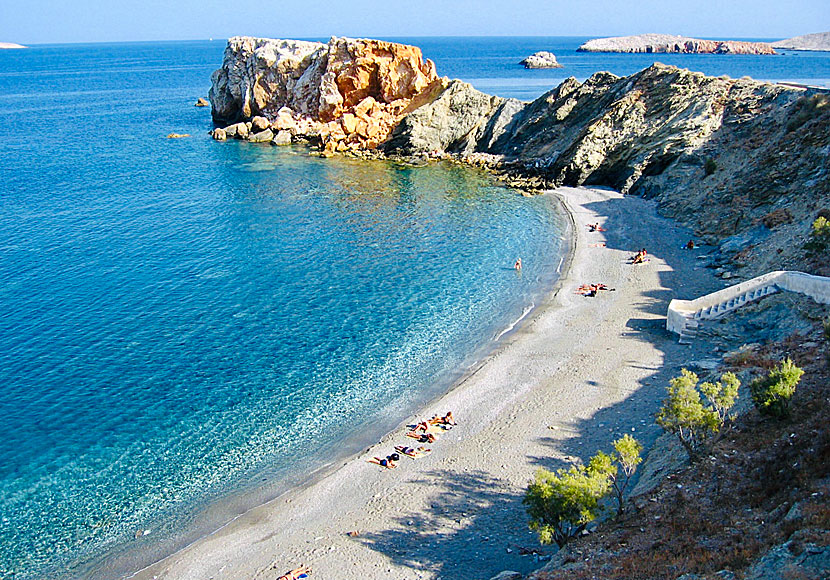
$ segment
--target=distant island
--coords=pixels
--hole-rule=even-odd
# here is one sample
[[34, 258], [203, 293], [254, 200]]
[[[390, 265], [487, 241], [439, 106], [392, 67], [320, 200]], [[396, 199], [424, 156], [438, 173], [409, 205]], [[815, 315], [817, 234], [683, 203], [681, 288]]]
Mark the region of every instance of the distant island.
[[830, 51], [830, 32], [824, 32], [799, 36], [771, 43], [774, 48], [804, 51]]
[[775, 50], [770, 44], [759, 42], [706, 40], [663, 34], [640, 34], [642, 35], [603, 38], [590, 40], [579, 47], [577, 52], [605, 52], [638, 53], [733, 54], [775, 54]]
[[27, 48], [26, 46], [14, 43], [0, 42], [0, 49], [20, 49]]
[[529, 69], [564, 68], [558, 62], [555, 55], [553, 53], [546, 51], [539, 51], [522, 60], [519, 64], [523, 65]]

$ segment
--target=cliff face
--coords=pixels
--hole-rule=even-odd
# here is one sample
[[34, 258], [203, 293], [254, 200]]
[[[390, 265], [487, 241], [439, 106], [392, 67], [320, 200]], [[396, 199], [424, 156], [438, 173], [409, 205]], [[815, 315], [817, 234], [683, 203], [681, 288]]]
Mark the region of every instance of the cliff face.
[[644, 34], [642, 35], [604, 38], [591, 40], [580, 46], [577, 50], [581, 52], [612, 52], [635, 53], [690, 53], [713, 54], [775, 54], [773, 47], [767, 43], [738, 41], [724, 41], [706, 40], [662, 34]]
[[372, 148], [385, 139], [413, 102], [440, 84], [431, 61], [424, 61], [419, 48], [384, 41], [342, 38], [332, 38], [328, 44], [298, 41], [235, 37], [228, 41], [222, 67], [214, 72], [209, 96], [214, 120], [220, 124], [264, 118], [269, 124], [249, 136], [267, 131], [319, 136], [330, 150]]
[[497, 156], [508, 170], [537, 179], [540, 186], [605, 185], [624, 192], [658, 199], [663, 212], [695, 227], [699, 235], [714, 242], [738, 235], [730, 249], [751, 254], [760, 241], [777, 249], [747, 260], [756, 269], [780, 269], [799, 254], [791, 239], [806, 236], [817, 209], [830, 206], [830, 100], [827, 95], [745, 79], [715, 78], [673, 67], [655, 65], [626, 78], [599, 72], [583, 83], [570, 79], [528, 105], [486, 99], [464, 83], [451, 85], [450, 90], [403, 120], [385, 146], [388, 153], [418, 154], [438, 150], [466, 154], [483, 153]]

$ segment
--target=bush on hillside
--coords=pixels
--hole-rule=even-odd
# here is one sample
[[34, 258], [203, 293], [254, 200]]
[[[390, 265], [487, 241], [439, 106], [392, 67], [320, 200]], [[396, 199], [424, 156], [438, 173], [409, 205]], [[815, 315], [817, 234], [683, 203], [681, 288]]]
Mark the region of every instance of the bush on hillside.
[[523, 502], [531, 519], [530, 528], [538, 532], [542, 544], [549, 544], [554, 542], [561, 548], [571, 539], [583, 531], [589, 523], [595, 520], [602, 511], [601, 500], [608, 492], [610, 485], [608, 473], [596, 469], [603, 467], [597, 463], [584, 467], [573, 466], [568, 469], [560, 469], [555, 473], [540, 468], [527, 489]]
[[789, 415], [789, 404], [804, 371], [798, 367], [789, 358], [782, 361], [780, 365], [770, 371], [768, 375], [760, 377], [751, 382], [749, 386], [754, 404], [761, 414], [781, 418]]
[[708, 176], [712, 175], [716, 171], [718, 167], [717, 162], [711, 157], [706, 159], [704, 163], [704, 167], [705, 175]]
[[820, 254], [826, 252], [830, 247], [830, 220], [820, 215], [813, 223], [808, 241], [804, 244], [803, 248], [810, 254]]
[[683, 368], [679, 377], [671, 379], [667, 398], [657, 415], [656, 422], [667, 431], [675, 434], [688, 453], [691, 461], [699, 459], [702, 452], [708, 451], [722, 435], [724, 425], [730, 418], [729, 411], [735, 403], [740, 382], [735, 374], [730, 372], [723, 374], [717, 383], [706, 382], [698, 386], [698, 375]]
[[629, 434], [613, 442], [615, 452], [610, 455], [600, 451], [592, 457], [586, 467], [573, 466], [568, 469], [560, 469], [555, 474], [542, 468], [537, 472], [534, 479], [529, 485], [523, 501], [531, 518], [530, 528], [538, 531], [541, 543], [548, 544], [555, 542], [561, 548], [573, 537], [582, 532], [589, 523], [597, 518], [602, 511], [602, 500], [612, 491], [618, 503], [617, 515], [622, 513], [624, 506], [623, 497], [628, 484], [641, 460], [642, 445]]

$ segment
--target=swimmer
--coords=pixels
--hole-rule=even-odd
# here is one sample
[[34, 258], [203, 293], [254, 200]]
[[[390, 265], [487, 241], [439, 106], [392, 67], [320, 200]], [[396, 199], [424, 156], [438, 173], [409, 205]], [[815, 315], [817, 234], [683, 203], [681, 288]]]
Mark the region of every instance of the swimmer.
[[514, 264], [514, 269], [518, 271], [522, 269], [522, 262], [521, 258], [517, 258]]

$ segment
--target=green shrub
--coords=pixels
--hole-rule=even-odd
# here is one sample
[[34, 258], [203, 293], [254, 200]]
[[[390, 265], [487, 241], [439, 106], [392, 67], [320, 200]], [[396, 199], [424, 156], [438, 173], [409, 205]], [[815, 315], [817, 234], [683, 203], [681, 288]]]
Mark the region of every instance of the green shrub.
[[[675, 434], [688, 453], [691, 461], [699, 459], [702, 451], [708, 451], [722, 434], [724, 424], [730, 419], [729, 411], [735, 403], [740, 382], [734, 373], [725, 373], [717, 383], [704, 382], [698, 387], [698, 375], [683, 368], [679, 377], [671, 379], [667, 398], [657, 415], [656, 422], [667, 431]], [[701, 394], [706, 398], [705, 404]]]
[[573, 466], [568, 469], [559, 469], [555, 474], [544, 469], [538, 470], [528, 487], [523, 502], [531, 519], [530, 528], [538, 532], [542, 544], [549, 544], [555, 542], [561, 548], [572, 538], [582, 532], [602, 511], [601, 500], [609, 491], [610, 483], [608, 474], [598, 462], [586, 467]]
[[708, 176], [712, 175], [718, 168], [717, 162], [712, 158], [707, 158], [704, 163], [704, 167], [705, 175]]
[[830, 220], [820, 215], [813, 223], [808, 241], [802, 247], [810, 253], [815, 254], [826, 252], [830, 247]]
[[749, 386], [754, 404], [761, 414], [776, 417], [785, 417], [789, 415], [789, 402], [804, 371], [798, 367], [788, 358], [782, 361], [779, 366], [771, 370], [767, 376], [760, 377], [751, 382]]

